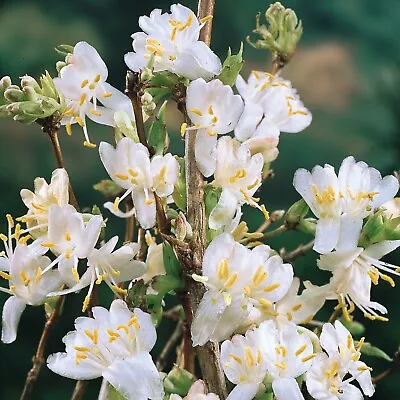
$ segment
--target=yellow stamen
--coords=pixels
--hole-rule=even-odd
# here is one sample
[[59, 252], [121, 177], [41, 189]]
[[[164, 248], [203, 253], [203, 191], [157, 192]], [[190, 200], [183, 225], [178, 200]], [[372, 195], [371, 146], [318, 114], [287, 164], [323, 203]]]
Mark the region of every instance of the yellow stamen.
[[250, 368], [254, 366], [256, 362], [253, 354], [250, 348], [245, 346], [244, 351], [246, 365]]
[[193, 108], [189, 110], [191, 112], [199, 116], [202, 116], [203, 115], [201, 111], [199, 109]]
[[130, 178], [127, 175], [119, 173], [115, 173], [117, 174], [114, 174], [116, 178], [123, 180], [127, 180]]
[[262, 298], [260, 300], [259, 298], [259, 303], [263, 306], [267, 307], [271, 307], [272, 306], [272, 302], [266, 299]]
[[237, 362], [237, 363], [241, 365], [242, 363], [242, 359], [238, 356], [234, 354], [230, 353], [229, 356], [230, 357]]
[[365, 365], [364, 366], [360, 366], [356, 369], [359, 371], [372, 371], [372, 368], [369, 367]]
[[119, 197], [116, 197], [113, 204], [113, 209], [114, 211], [118, 211], [120, 199]]
[[88, 79], [84, 79], [81, 83], [81, 88], [83, 88], [89, 83]]
[[14, 221], [11, 215], [10, 214], [6, 214], [6, 216], [8, 223], [11, 229], [12, 228], [14, 227]]
[[275, 363], [274, 365], [281, 369], [284, 369], [282, 370], [286, 369], [286, 363], [284, 362], [278, 362], [280, 363]]
[[353, 345], [353, 340], [351, 335], [349, 334], [347, 337], [347, 344], [346, 342], [348, 349], [351, 349]]
[[100, 74], [97, 74], [94, 79], [94, 82], [97, 83], [99, 82], [101, 78]]
[[77, 366], [78, 364], [79, 366], [80, 360], [86, 359], [89, 357], [85, 354], [81, 353], [77, 353], [75, 360]]
[[257, 79], [259, 80], [260, 78], [260, 76], [258, 72], [254, 70], [252, 72], [253, 74], [256, 78]]
[[28, 286], [28, 285], [30, 282], [30, 280], [26, 275], [24, 271], [20, 271], [20, 273], [19, 273], [24, 285], [24, 286]]
[[299, 310], [302, 306], [302, 304], [298, 304], [292, 307], [292, 311], [295, 312]]
[[249, 190], [249, 191], [253, 189], [253, 188], [259, 184], [259, 180], [257, 178], [251, 185], [247, 186], [247, 190]]
[[76, 282], [78, 283], [80, 282], [80, 278], [79, 274], [77, 270], [77, 268], [73, 268], [71, 269], [72, 273], [72, 274]]
[[129, 320], [127, 324], [128, 326], [132, 326], [133, 325], [137, 331], [139, 328], [138, 317], [136, 315], [134, 316]]
[[213, 19], [213, 16], [211, 15], [207, 15], [209, 16], [204, 17], [199, 20], [200, 24], [203, 24]]
[[269, 213], [266, 209], [265, 205], [261, 205], [260, 209], [264, 216], [266, 220], [269, 220], [270, 219], [269, 214]]
[[82, 106], [85, 101], [87, 96], [86, 93], [83, 93], [80, 98], [79, 105]]
[[103, 276], [100, 274], [95, 282], [97, 285], [101, 284], [103, 280]]
[[104, 92], [102, 95], [103, 98], [108, 98], [112, 96], [112, 93], [108, 92]]
[[357, 352], [358, 351], [361, 350], [362, 347], [364, 343], [365, 339], [365, 337], [361, 337], [356, 347]]
[[223, 259], [219, 264], [217, 272], [218, 276], [219, 279], [223, 280], [227, 280], [229, 275], [229, 270], [228, 261], [225, 259]]
[[181, 128], [180, 126], [180, 131], [182, 138], [185, 135], [187, 127], [187, 123], [182, 123]]
[[121, 329], [125, 331], [127, 335], [129, 332], [129, 328], [125, 325], [121, 325], [123, 324], [119, 325], [115, 328], [118, 330], [122, 330]]
[[100, 116], [102, 115], [101, 112], [98, 111], [94, 109], [92, 109], [91, 108], [90, 113], [95, 116]]
[[314, 358], [315, 358], [316, 354], [312, 354], [310, 355], [305, 357], [300, 360], [304, 363]]
[[155, 200], [153, 199], [145, 199], [145, 203], [146, 205], [150, 205], [155, 203]]
[[41, 278], [42, 274], [42, 270], [39, 266], [37, 272], [35, 279], [34, 278], [34, 282], [37, 284]]
[[390, 282], [388, 283], [392, 286], [390, 287], [395, 287], [395, 283], [393, 279], [389, 276], [385, 274], [380, 273], [380, 277], [385, 281]]
[[69, 232], [66, 232], [64, 236], [65, 240], [70, 241], [71, 241], [71, 236]]
[[71, 257], [72, 253], [71, 249], [67, 249], [65, 252], [65, 258], [69, 260]]
[[173, 41], [175, 39], [177, 31], [177, 27], [174, 27], [172, 30], [170, 37], [170, 40]]
[[257, 269], [252, 279], [253, 285], [256, 287], [260, 285], [267, 277], [267, 272], [263, 270], [263, 266], [261, 264]]
[[7, 280], [11, 280], [12, 279], [11, 275], [10, 275], [7, 273], [3, 271], [0, 271], [0, 277]]
[[307, 344], [305, 344], [303, 345], [296, 350], [295, 355], [296, 356], [298, 356], [302, 354], [305, 350], [307, 348]]
[[79, 352], [90, 352], [90, 349], [88, 347], [80, 346], [74, 346], [74, 349]]
[[89, 305], [90, 301], [90, 296], [86, 296], [83, 303], [82, 308], [82, 312], [85, 312], [87, 309]]
[[3, 234], [0, 234], [0, 240], [4, 241], [5, 242], [9, 241], [8, 240], [7, 236]]
[[230, 276], [226, 281], [224, 285], [225, 288], [229, 288], [233, 286], [235, 283], [238, 277], [238, 273], [236, 272]]
[[56, 245], [55, 244], [54, 242], [42, 242], [41, 245], [42, 247], [46, 247], [50, 248]]
[[127, 294], [127, 290], [119, 287], [115, 285], [112, 285], [111, 288], [116, 292], [120, 294], [125, 295]]
[[249, 286], [245, 286], [244, 289], [245, 294], [248, 296], [252, 295], [251, 294], [251, 290]]
[[287, 348], [285, 346], [281, 345], [282, 346], [277, 346], [275, 349], [277, 354], [282, 354], [283, 357], [286, 357], [287, 353]]
[[90, 148], [96, 148], [97, 146], [96, 144], [89, 142], [85, 140], [83, 143], [84, 146]]
[[279, 286], [280, 288], [280, 283], [276, 283], [269, 285], [264, 288], [263, 291], [266, 292], [270, 292], [278, 288]]
[[211, 115], [214, 115], [214, 113], [212, 105], [210, 105], [208, 109], [208, 113]]
[[219, 117], [215, 116], [211, 119], [211, 124], [216, 124], [218, 120], [218, 118]]

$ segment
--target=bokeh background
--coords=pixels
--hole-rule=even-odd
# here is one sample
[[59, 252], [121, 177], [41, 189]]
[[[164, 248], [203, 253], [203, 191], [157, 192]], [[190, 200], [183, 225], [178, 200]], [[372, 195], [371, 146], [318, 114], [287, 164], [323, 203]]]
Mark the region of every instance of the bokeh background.
[[[291, 80], [314, 117], [311, 127], [298, 135], [281, 135], [280, 158], [272, 165], [276, 175], [264, 185], [262, 197], [269, 210], [285, 209], [299, 198], [291, 184], [294, 171], [300, 167], [310, 168], [319, 163], [329, 163], [338, 167], [344, 157], [351, 154], [388, 174], [399, 168], [398, 158], [400, 151], [400, 116], [398, 112], [400, 96], [400, 42], [397, 29], [400, 18], [400, 2], [396, 0], [377, 1], [373, 0], [286, 0], [284, 4], [296, 10], [304, 25], [304, 34], [296, 55], [282, 75]], [[82, 39], [97, 47], [109, 67], [109, 82], [122, 90], [126, 70], [122, 56], [131, 49], [131, 34], [138, 30], [137, 18], [157, 7], [167, 10], [170, 3], [164, 0], [139, 1], [107, 0], [2, 0], [0, 4], [0, 76], [9, 75], [15, 83], [21, 75], [27, 74], [37, 77], [46, 69], [55, 75], [55, 62], [61, 58], [52, 49], [59, 44], [74, 44]], [[31, 188], [36, 176], [49, 178], [55, 165], [49, 141], [36, 124], [26, 126], [4, 118], [0, 122], [0, 229], [5, 230], [4, 215], [9, 212], [16, 216], [24, 214], [24, 209], [18, 193], [21, 188]], [[17, 341], [10, 345], [0, 344], [1, 370], [0, 399], [19, 399], [26, 373], [31, 366], [31, 357], [38, 342], [44, 321], [42, 308], [29, 308], [23, 315]], [[235, 51], [254, 26], [255, 13], [266, 10], [269, 3], [263, 0], [217, 0], [212, 45], [216, 53], [223, 59], [229, 46]], [[82, 147], [83, 137], [79, 129], [74, 129], [73, 137], [68, 137], [63, 130], [60, 135], [67, 168], [80, 204], [89, 207], [103, 202], [101, 196], [92, 189], [93, 184], [106, 177], [96, 151]], [[389, 308], [391, 323], [365, 322], [368, 340], [392, 355], [400, 343], [400, 316], [398, 302], [400, 292], [383, 283], [373, 289], [373, 296]], [[32, 398], [40, 400], [69, 399], [75, 382], [60, 377], [43, 368], [39, 381]], [[69, 296], [64, 314], [57, 326], [49, 343], [47, 354], [64, 349], [60, 339], [73, 327], [73, 321], [79, 314], [84, 294]], [[244, 76], [252, 69], [268, 70], [270, 60], [265, 52], [255, 50], [245, 44]], [[321, 284], [326, 278], [317, 271], [314, 257], [310, 255], [296, 261], [296, 274]], [[398, 398], [400, 372], [384, 380], [377, 388], [376, 399]], [[292, 249], [309, 238], [296, 233], [286, 233], [271, 241], [272, 247]], [[182, 154], [183, 145], [177, 131], [179, 116], [171, 109], [168, 117], [173, 151]], [[92, 124], [89, 129], [93, 141], [112, 140], [112, 131]], [[166, 323], [161, 328], [156, 354], [174, 327]], [[250, 226], [255, 227], [262, 223], [260, 214], [250, 211], [248, 217]], [[377, 373], [385, 369], [388, 363], [365, 358]], [[85, 398], [94, 400], [100, 381], [93, 381]], [[121, 221], [113, 221], [107, 236], [123, 231]], [[108, 305], [111, 299], [109, 294], [101, 292], [103, 304]], [[183, 4], [195, 9], [195, 0], [185, 0]], [[400, 264], [396, 253], [390, 262]], [[7, 296], [0, 294], [1, 307]], [[321, 316], [328, 315], [328, 309]]]

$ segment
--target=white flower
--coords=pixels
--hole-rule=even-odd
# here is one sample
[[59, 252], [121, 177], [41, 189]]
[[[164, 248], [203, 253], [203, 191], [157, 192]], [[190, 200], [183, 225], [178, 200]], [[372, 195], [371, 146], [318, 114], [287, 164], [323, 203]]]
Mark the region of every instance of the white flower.
[[221, 188], [222, 192], [218, 204], [210, 214], [209, 225], [210, 229], [218, 229], [231, 223], [236, 213], [240, 212], [241, 205], [245, 203], [260, 209], [267, 218], [268, 216], [265, 207], [258, 205], [259, 199], [252, 196], [262, 184], [262, 177], [263, 159], [261, 153], [251, 156], [247, 146], [229, 137], [223, 137], [218, 140], [215, 152], [216, 156], [216, 169], [215, 167], [213, 186]]
[[161, 14], [161, 9], [156, 9], [151, 12], [150, 17], [144, 16], [139, 17], [139, 26], [144, 31], [132, 34], [134, 52], [126, 53], [125, 62], [130, 69], [137, 72], [147, 65], [152, 55], [154, 55], [154, 71], [169, 71], [192, 80], [198, 78], [210, 79], [221, 71], [221, 63], [219, 59], [206, 44], [198, 40], [200, 31], [206, 21], [211, 19], [207, 17], [199, 21], [191, 10], [179, 4], [173, 4], [170, 13]]
[[103, 281], [117, 294], [126, 294], [127, 290], [118, 287], [118, 283], [123, 282], [130, 281], [142, 275], [146, 268], [146, 263], [132, 259], [137, 253], [140, 246], [136, 243], [130, 243], [125, 245], [114, 251], [116, 245], [118, 241], [118, 236], [115, 236], [98, 249], [94, 248], [87, 257], [87, 268], [85, 272], [76, 284], [69, 289], [59, 292], [49, 294], [53, 296], [58, 295], [64, 295], [70, 293], [79, 291], [89, 285], [88, 293], [83, 304], [82, 312], [86, 311], [94, 285], [99, 284]]
[[[321, 344], [329, 357], [324, 354], [320, 354], [314, 362], [313, 366], [307, 374], [307, 388], [311, 395], [316, 399], [363, 399], [363, 395], [359, 389], [349, 383], [352, 381], [357, 380], [364, 394], [369, 397], [373, 395], [375, 390], [371, 380], [370, 368], [364, 363], [359, 360], [361, 353], [361, 349], [364, 339], [363, 337], [356, 346], [350, 333], [343, 325], [340, 321], [335, 321], [335, 326], [328, 323], [324, 324], [320, 338]], [[351, 374], [351, 378], [344, 380], [343, 379], [347, 374]]]
[[248, 331], [245, 336], [240, 335], [236, 335], [230, 340], [224, 341], [221, 346], [221, 363], [225, 374], [229, 381], [236, 385], [227, 398], [230, 400], [250, 400], [254, 398], [267, 374], [267, 366], [261, 350], [261, 344], [257, 333], [253, 331]]
[[266, 163], [272, 161], [277, 157], [278, 153], [276, 146], [278, 145], [280, 132], [297, 133], [305, 129], [311, 123], [312, 117], [311, 113], [305, 108], [298, 95], [295, 89], [293, 89], [290, 82], [261, 71], [252, 71], [247, 83], [239, 75], [236, 82], [236, 87], [243, 98], [245, 102], [245, 107], [242, 115], [235, 130], [235, 135], [237, 139], [246, 143], [251, 149], [256, 148], [264, 155]]
[[[205, 386], [203, 381], [201, 380], [196, 380], [198, 381], [194, 382], [189, 391], [187, 395], [183, 399], [184, 400], [219, 400], [219, 396], [213, 393], [211, 393], [205, 394]], [[169, 398], [169, 400], [182, 400], [182, 398], [182, 397], [176, 394], [171, 394]]]
[[230, 336], [248, 316], [253, 307], [261, 308], [270, 307], [272, 303], [280, 300], [286, 293], [292, 283], [293, 271], [291, 264], [283, 264], [282, 259], [277, 255], [273, 255], [269, 246], [262, 245], [251, 250], [233, 240], [229, 234], [221, 234], [214, 239], [205, 251], [202, 268], [203, 276], [193, 275], [194, 279], [203, 282], [208, 289], [200, 303], [193, 320], [192, 329], [192, 335], [193, 345], [204, 345], [208, 340], [221, 341]]
[[17, 219], [18, 220], [26, 223], [32, 237], [37, 238], [47, 234], [48, 212], [50, 206], [54, 205], [63, 206], [69, 203], [69, 180], [68, 175], [65, 169], [60, 168], [53, 171], [50, 184], [47, 183], [45, 179], [39, 177], [34, 180], [34, 192], [27, 189], [22, 189], [20, 193], [23, 202], [28, 209], [28, 213], [25, 215]]
[[293, 280], [292, 284], [284, 297], [269, 307], [263, 307], [262, 309], [254, 308], [250, 314], [247, 321], [243, 324], [243, 328], [247, 328], [252, 325], [258, 325], [263, 321], [267, 319], [274, 320], [279, 327], [281, 327], [289, 323], [301, 324], [305, 324], [311, 320], [314, 316], [322, 307], [325, 302], [327, 291], [323, 290], [319, 287], [312, 287], [304, 289], [300, 295], [298, 293], [300, 282], [299, 278], [295, 277]]
[[[156, 223], [156, 207], [155, 203], [154, 192], [161, 198], [165, 198], [172, 194], [176, 180], [178, 179], [179, 165], [175, 158], [170, 153], [163, 156], [156, 156], [150, 161], [149, 153], [146, 147], [139, 143], [135, 143], [132, 139], [125, 137], [118, 142], [116, 148], [105, 142], [101, 142], [99, 149], [100, 157], [111, 179], [121, 187], [126, 190], [122, 197], [117, 197], [114, 203], [106, 203], [104, 206], [117, 216], [125, 218], [130, 216], [135, 212], [141, 226], [145, 229], [151, 228]], [[119, 203], [129, 195], [131, 195], [133, 201], [134, 207], [130, 212], [124, 213], [118, 209]]]
[[389, 216], [391, 218], [395, 218], [400, 217], [400, 197], [396, 197], [389, 201], [382, 205], [384, 206], [381, 207], [385, 208], [385, 214]]
[[54, 205], [49, 208], [48, 231], [47, 237], [40, 243], [42, 247], [50, 249], [52, 253], [57, 256], [53, 262], [42, 271], [42, 275], [49, 271], [54, 265], [58, 264], [58, 268], [64, 283], [71, 287], [80, 282], [80, 279], [77, 268], [79, 259], [87, 258], [92, 252], [97, 242], [104, 222], [100, 215], [94, 216], [85, 224], [82, 214], [78, 213], [72, 205], [66, 205], [62, 207]]
[[188, 114], [194, 126], [185, 129], [190, 135], [190, 130], [198, 129], [196, 140], [195, 154], [197, 163], [200, 170], [204, 176], [209, 177], [214, 173], [216, 162], [216, 157], [214, 152], [218, 134], [225, 134], [230, 132], [234, 129], [243, 110], [244, 105], [240, 96], [234, 94], [231, 87], [223, 84], [220, 80], [216, 79], [207, 83], [202, 79], [198, 79], [190, 83], [187, 90], [186, 99], [186, 106]]
[[305, 333], [299, 333], [295, 324], [289, 323], [278, 330], [273, 321], [266, 321], [253, 331], [258, 335], [257, 341], [260, 346], [262, 355], [267, 366], [268, 374], [267, 380], [272, 383], [274, 394], [277, 400], [284, 400], [288, 399], [295, 400], [302, 400], [303, 396], [295, 379], [305, 373], [312, 366], [312, 361], [315, 356], [313, 352], [313, 346], [309, 336]]
[[397, 193], [399, 186], [398, 180], [393, 176], [387, 176], [382, 179], [381, 175], [376, 169], [369, 167], [363, 162], [356, 162], [353, 157], [347, 157], [342, 163], [337, 177], [333, 167], [327, 164], [323, 167], [319, 166], [314, 167], [311, 173], [304, 169], [297, 170], [294, 177], [294, 186], [307, 203], [312, 211], [318, 219], [316, 231], [314, 250], [320, 253], [328, 253], [333, 249], [342, 250], [354, 248], [357, 244], [362, 225], [363, 219], [371, 213], [375, 207], [378, 207], [390, 200]]
[[[17, 330], [21, 315], [27, 305], [42, 305], [47, 299], [49, 292], [59, 289], [62, 283], [60, 276], [58, 271], [49, 271], [45, 276], [41, 276], [42, 272], [51, 262], [49, 258], [43, 255], [47, 250], [35, 242], [29, 245], [26, 244], [26, 237], [18, 241], [20, 239], [17, 228], [12, 235], [12, 228], [14, 225], [12, 218], [8, 214], [9, 228], [8, 237], [4, 235], [0, 235], [0, 239], [4, 241], [5, 253], [0, 258], [0, 277], [8, 281], [9, 285], [9, 290], [0, 286], [0, 291], [12, 295], [4, 304], [2, 318], [2, 336], [1, 340], [5, 343], [12, 343], [16, 338], [17, 334]], [[13, 242], [14, 238], [17, 242], [14, 249]]]
[[156, 341], [156, 331], [151, 320], [151, 316], [137, 308], [132, 313], [122, 300], [114, 300], [109, 311], [102, 307], [94, 307], [92, 311], [94, 318], [80, 317], [75, 320], [75, 331], [68, 333], [63, 340], [66, 346], [66, 352], [53, 354], [47, 360], [48, 367], [55, 373], [72, 379], [81, 380], [95, 379], [102, 376], [122, 394], [126, 399], [133, 400], [162, 399], [163, 395], [162, 381], [149, 353]]
[[[108, 75], [107, 67], [94, 47], [85, 42], [79, 42], [74, 46], [73, 54], [68, 57], [68, 64], [60, 70], [60, 78], [54, 78], [55, 86], [65, 95], [67, 108], [61, 123], [66, 125], [67, 133], [71, 135], [71, 124], [78, 123], [83, 129], [85, 137], [85, 145], [89, 147], [96, 147], [90, 140], [88, 136], [86, 122], [86, 116], [95, 122], [111, 126], [115, 126], [114, 117], [114, 111], [125, 111], [133, 120], [133, 109], [129, 98], [121, 92], [106, 82]], [[96, 104], [99, 100], [104, 106]]]
[[[371, 245], [365, 249], [358, 247], [350, 250], [340, 251], [335, 251], [331, 253], [322, 255], [318, 261], [318, 265], [320, 269], [331, 271], [334, 274], [326, 288], [337, 297], [345, 315], [349, 319], [349, 314], [354, 308], [354, 304], [363, 312], [365, 316], [373, 320], [377, 319], [386, 321], [387, 319], [377, 314], [375, 309], [382, 313], [387, 313], [386, 308], [379, 303], [370, 301], [371, 282], [377, 286], [380, 278], [388, 282], [393, 288], [395, 283], [391, 277], [384, 273], [385, 272], [400, 276], [397, 266], [380, 261], [383, 256], [391, 252], [400, 246], [400, 240], [394, 241], [383, 241], [379, 243]], [[351, 307], [348, 311], [346, 302]]]
[[147, 231], [145, 236], [148, 247], [147, 255], [146, 260], [146, 264], [147, 268], [145, 273], [140, 278], [144, 280], [144, 283], [147, 283], [151, 281], [153, 277], [161, 275], [165, 275], [166, 273], [163, 256], [163, 243], [157, 244], [154, 238]]

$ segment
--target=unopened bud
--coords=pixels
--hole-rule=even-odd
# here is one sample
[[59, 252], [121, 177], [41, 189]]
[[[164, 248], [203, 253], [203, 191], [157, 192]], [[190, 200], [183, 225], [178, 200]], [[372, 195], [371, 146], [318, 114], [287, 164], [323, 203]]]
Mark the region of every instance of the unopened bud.
[[270, 213], [270, 221], [272, 222], [276, 222], [280, 220], [285, 214], [286, 211], [284, 210], [276, 210]]
[[38, 83], [33, 77], [26, 75], [22, 77], [21, 78], [21, 86], [22, 88], [27, 87], [32, 87], [34, 91], [35, 91], [40, 94], [42, 94], [42, 91]]
[[286, 223], [291, 226], [299, 224], [301, 220], [305, 217], [309, 210], [309, 208], [306, 202], [302, 199], [292, 205], [289, 209], [286, 214]]
[[186, 396], [188, 392], [194, 381], [193, 375], [189, 372], [182, 368], [174, 367], [168, 374], [163, 381], [165, 390], [166, 392], [178, 394], [182, 396]]
[[59, 75], [61, 70], [61, 69], [65, 67], [67, 65], [66, 62], [60, 61], [59, 60], [56, 64], [56, 69], [58, 73]]
[[136, 142], [137, 142], [138, 144], [139, 140], [136, 128], [133, 124], [128, 115], [125, 111], [117, 111], [114, 113], [114, 117], [116, 136], [121, 134], [132, 139]]
[[24, 94], [16, 85], [12, 85], [6, 89], [4, 93], [4, 97], [7, 101], [12, 102], [18, 102], [23, 100], [24, 98]]
[[175, 234], [178, 240], [183, 241], [186, 239], [190, 239], [191, 238], [193, 233], [192, 230], [191, 226], [187, 221], [185, 215], [181, 212], [180, 211], [174, 223]]
[[38, 95], [35, 90], [32, 86], [24, 86], [22, 89], [23, 94], [24, 92], [24, 99], [30, 101], [35, 101], [38, 99]]
[[143, 105], [151, 103], [153, 100], [153, 99], [152, 95], [148, 92], [147, 91], [142, 95], [141, 100], [141, 101]]

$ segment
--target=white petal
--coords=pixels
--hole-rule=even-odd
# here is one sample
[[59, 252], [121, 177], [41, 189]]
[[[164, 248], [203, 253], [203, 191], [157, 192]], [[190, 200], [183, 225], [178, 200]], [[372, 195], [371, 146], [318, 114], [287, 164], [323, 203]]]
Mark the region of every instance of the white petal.
[[[215, 149], [217, 142], [217, 136], [211, 136], [207, 133], [205, 129], [199, 129], [197, 132], [195, 146], [195, 156], [198, 167], [201, 172], [205, 177], [209, 177], [214, 173], [216, 166], [216, 162]], [[186, 133], [191, 135], [191, 132]]]
[[313, 249], [317, 252], [321, 254], [327, 253], [333, 250], [338, 242], [341, 223], [340, 218], [320, 218], [317, 223], [315, 238], [315, 243]]
[[305, 400], [296, 381], [294, 378], [279, 378], [281, 379], [276, 379], [272, 382], [272, 386], [275, 396], [277, 400]]
[[395, 196], [399, 189], [399, 183], [398, 179], [390, 175], [383, 178], [376, 190], [380, 192], [374, 198], [370, 205], [372, 208], [380, 206], [390, 200]]
[[78, 68], [87, 69], [91, 69], [95, 73], [100, 74], [105, 81], [107, 79], [108, 71], [106, 66], [104, 62], [95, 48], [86, 42], [82, 41], [77, 43], [74, 47], [73, 54], [69, 60], [72, 64], [77, 66]]
[[133, 207], [130, 211], [126, 212], [123, 212], [119, 209], [115, 210], [114, 207], [114, 203], [110, 202], [107, 202], [103, 204], [103, 207], [110, 211], [113, 214], [118, 217], [123, 218], [128, 218], [135, 214], [135, 210]]
[[323, 270], [333, 271], [340, 268], [346, 268], [350, 267], [353, 262], [363, 251], [363, 249], [355, 247], [346, 251], [334, 251], [330, 253], [322, 254], [317, 262], [319, 268]]
[[161, 378], [149, 354], [144, 352], [141, 352], [130, 358], [123, 360], [118, 360], [111, 364], [103, 373], [103, 377], [121, 393], [127, 400], [161, 400], [163, 397], [163, 387]]
[[11, 343], [16, 340], [17, 334], [17, 330], [20, 319], [22, 314], [26, 307], [26, 304], [15, 296], [10, 296], [4, 304], [3, 308], [2, 317], [2, 336], [1, 338], [2, 342], [7, 344]]
[[345, 251], [357, 247], [358, 242], [362, 227], [363, 221], [364, 220], [360, 217], [342, 215], [341, 220], [341, 224], [339, 238], [338, 242], [336, 245], [336, 250], [341, 251]]
[[257, 384], [239, 384], [231, 391], [227, 399], [228, 400], [251, 400], [256, 396], [258, 389], [259, 385]]
[[356, 386], [349, 384], [341, 386], [341, 391], [342, 389], [343, 393], [338, 395], [339, 400], [364, 400], [364, 397], [361, 391]]
[[221, 194], [221, 196], [215, 208], [211, 211], [209, 219], [209, 228], [216, 230], [231, 223], [232, 221], [238, 206], [238, 202], [234, 194], [228, 189], [224, 189]]
[[235, 129], [235, 137], [242, 142], [250, 138], [254, 133], [263, 116], [263, 110], [261, 106], [254, 103], [245, 102], [244, 110]]
[[393, 251], [399, 247], [400, 245], [400, 240], [396, 240], [390, 241], [386, 240], [376, 244], [374, 244], [370, 246], [362, 253], [377, 260], [381, 259], [383, 256]]
[[154, 226], [156, 222], [156, 207], [155, 203], [154, 194], [150, 192], [146, 199], [145, 193], [142, 189], [138, 189], [132, 193], [132, 197], [138, 221], [143, 229], [148, 229]]
[[356, 379], [365, 395], [369, 397], [370, 397], [374, 394], [375, 390], [373, 383], [372, 385], [371, 375], [370, 371], [367, 370], [360, 374], [360, 372], [357, 368], [364, 368], [366, 367], [365, 363], [364, 363], [360, 361], [356, 361], [358, 362], [354, 362], [350, 370], [349, 371], [353, 376], [357, 376], [357, 378]]

